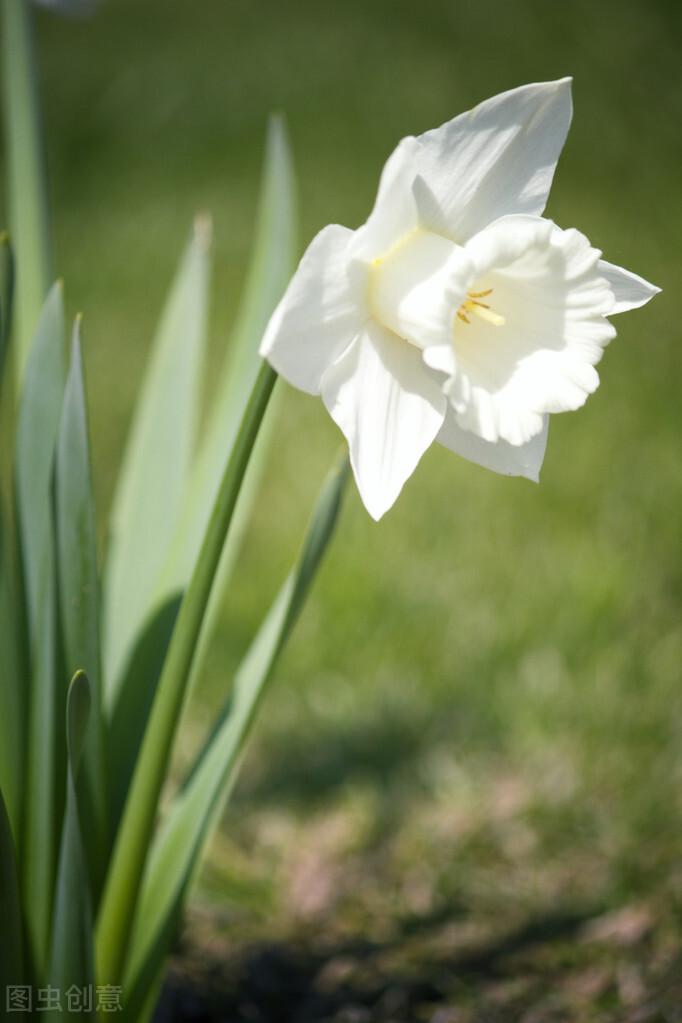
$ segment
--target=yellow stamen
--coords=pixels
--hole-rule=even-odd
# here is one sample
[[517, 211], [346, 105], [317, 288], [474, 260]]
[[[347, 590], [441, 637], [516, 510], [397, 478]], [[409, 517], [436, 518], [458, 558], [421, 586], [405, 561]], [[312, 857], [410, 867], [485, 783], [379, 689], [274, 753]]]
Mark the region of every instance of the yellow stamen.
[[504, 316], [493, 311], [488, 304], [479, 301], [479, 299], [488, 296], [494, 290], [490, 288], [485, 290], [476, 292], [472, 291], [467, 292], [467, 297], [458, 310], [456, 315], [458, 319], [465, 323], [470, 324], [471, 322], [468, 315], [474, 314], [481, 319], [495, 326], [501, 326], [505, 324], [506, 320]]

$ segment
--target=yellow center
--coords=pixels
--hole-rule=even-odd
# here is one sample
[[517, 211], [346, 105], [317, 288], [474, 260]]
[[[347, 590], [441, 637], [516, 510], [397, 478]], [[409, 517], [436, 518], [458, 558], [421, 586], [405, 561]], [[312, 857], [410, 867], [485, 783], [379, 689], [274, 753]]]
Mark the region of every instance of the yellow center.
[[493, 289], [489, 289], [477, 292], [473, 291], [467, 291], [467, 297], [458, 310], [456, 315], [458, 320], [466, 324], [471, 324], [470, 316], [474, 315], [483, 320], [495, 326], [501, 326], [505, 324], [505, 317], [494, 312], [486, 302], [479, 301], [492, 293]]

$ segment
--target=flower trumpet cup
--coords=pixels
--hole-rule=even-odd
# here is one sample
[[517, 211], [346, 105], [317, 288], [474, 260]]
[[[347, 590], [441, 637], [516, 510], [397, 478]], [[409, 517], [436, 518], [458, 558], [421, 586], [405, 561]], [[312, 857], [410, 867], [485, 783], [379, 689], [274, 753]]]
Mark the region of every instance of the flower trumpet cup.
[[549, 414], [578, 409], [600, 384], [596, 366], [615, 331], [607, 317], [645, 304], [659, 289], [637, 275], [607, 262], [579, 230], [563, 230], [542, 215], [571, 118], [571, 79], [529, 85], [498, 95], [436, 129], [401, 141], [384, 166], [375, 205], [366, 223], [355, 231], [332, 224], [312, 240], [265, 333], [260, 351], [291, 384], [321, 398], [348, 441], [352, 467], [362, 499], [375, 520], [391, 507], [425, 450], [436, 440], [465, 458], [497, 472], [537, 480], [545, 452]]

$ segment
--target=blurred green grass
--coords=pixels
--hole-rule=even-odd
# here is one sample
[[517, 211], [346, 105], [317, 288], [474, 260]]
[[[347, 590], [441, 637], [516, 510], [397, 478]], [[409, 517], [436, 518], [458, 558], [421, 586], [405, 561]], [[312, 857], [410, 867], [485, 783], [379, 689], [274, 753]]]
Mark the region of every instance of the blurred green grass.
[[[163, 294], [195, 210], [208, 208], [215, 217], [216, 257], [212, 335], [216, 353], [229, 335], [252, 232], [266, 115], [275, 108], [287, 114], [300, 181], [302, 242], [329, 220], [355, 226], [369, 211], [382, 162], [401, 136], [434, 126], [491, 94], [530, 81], [574, 75], [575, 118], [547, 212], [563, 226], [579, 226], [610, 259], [638, 271], [664, 288], [650, 307], [618, 319], [619, 335], [602, 362], [602, 387], [579, 414], [554, 418], [541, 486], [494, 476], [436, 449], [428, 453], [394, 510], [376, 527], [351, 494], [335, 545], [265, 707], [235, 806], [225, 820], [235, 844], [221, 850], [229, 867], [256, 879], [279, 878], [302, 839], [298, 828], [283, 829], [274, 854], [266, 825], [274, 813], [313, 823], [323, 808], [340, 806], [358, 824], [356, 844], [393, 848], [381, 882], [398, 885], [407, 861], [429, 863], [444, 898], [542, 904], [581, 888], [606, 905], [641, 896], [679, 900], [682, 601], [682, 334], [679, 318], [682, 136], [682, 8], [675, 2], [505, 0], [345, 0], [345, 2], [109, 0], [90, 21], [39, 17], [58, 265], [72, 307], [84, 310], [100, 513], [109, 502], [129, 416]], [[195, 727], [229, 686], [232, 669], [292, 557], [310, 502], [340, 439], [318, 402], [288, 391], [281, 402], [269, 474], [228, 604]], [[510, 844], [495, 829], [500, 786], [509, 783], [524, 792], [511, 816], [533, 839]], [[473, 832], [458, 824], [465, 812], [479, 822]]]

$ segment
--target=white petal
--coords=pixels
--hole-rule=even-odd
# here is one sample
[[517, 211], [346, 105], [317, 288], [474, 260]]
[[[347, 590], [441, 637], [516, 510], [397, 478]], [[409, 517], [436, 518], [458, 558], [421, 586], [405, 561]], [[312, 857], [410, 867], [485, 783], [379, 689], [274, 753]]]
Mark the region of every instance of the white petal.
[[417, 230], [412, 232], [382, 258], [375, 260], [370, 270], [369, 302], [375, 319], [390, 330], [420, 348], [451, 343], [452, 321], [464, 297], [474, 269], [465, 249], [434, 233]]
[[283, 297], [271, 318], [261, 343], [260, 352], [285, 379], [298, 388], [313, 394], [319, 394], [321, 377], [325, 370], [350, 344], [369, 315], [366, 305], [365, 289], [358, 278], [359, 268], [350, 264], [347, 253], [353, 231], [337, 225], [329, 225], [317, 234], [307, 249]]
[[468, 325], [456, 320], [453, 339], [458, 370], [448, 387], [452, 404], [457, 411], [459, 424], [491, 443], [501, 438], [514, 445], [522, 445], [541, 430], [545, 413], [578, 409], [600, 383], [595, 367], [615, 331], [606, 318], [613, 306], [613, 294], [598, 266], [600, 253], [576, 230], [563, 231], [551, 222], [535, 217], [509, 216], [493, 224], [467, 245], [467, 251], [478, 270], [475, 291], [491, 290], [485, 300], [494, 312], [505, 318], [504, 326], [495, 326], [473, 314]]
[[378, 192], [373, 209], [367, 221], [355, 234], [352, 246], [353, 257], [366, 262], [385, 254], [394, 243], [414, 229], [418, 225], [417, 208], [412, 189], [418, 165], [419, 142], [409, 135], [400, 142], [387, 161], [382, 172]]
[[456, 360], [453, 346], [450, 342], [446, 344], [433, 345], [423, 350], [422, 354], [423, 360], [428, 367], [449, 377], [453, 377], [456, 372]]
[[510, 476], [523, 476], [535, 482], [539, 481], [539, 472], [545, 455], [548, 431], [548, 416], [544, 416], [542, 430], [529, 441], [522, 445], [514, 446], [502, 440], [492, 443], [484, 440], [459, 426], [455, 412], [449, 408], [442, 428], [437, 438], [438, 442], [457, 454], [474, 463], [498, 473]]
[[635, 274], [609, 262], [601, 260], [599, 264], [600, 273], [606, 278], [615, 296], [615, 304], [608, 315], [612, 315], [640, 307], [645, 304], [655, 295], [659, 293], [661, 289]]
[[422, 224], [462, 244], [495, 219], [510, 213], [541, 214], [544, 209], [558, 158], [565, 141], [572, 114], [570, 78], [553, 82], [528, 85], [498, 95], [441, 126], [418, 137], [420, 148], [414, 191]]
[[435, 438], [444, 420], [446, 401], [436, 378], [423, 364], [419, 350], [378, 325], [370, 322], [353, 344], [324, 375], [321, 385], [322, 397], [331, 415], [348, 440], [352, 467], [363, 502], [373, 518], [378, 519], [391, 507], [425, 451]]

